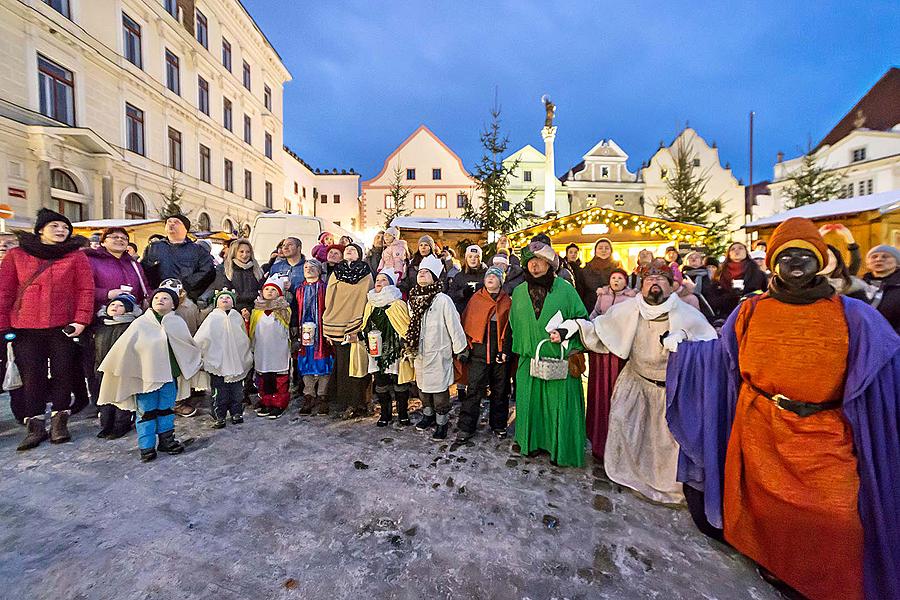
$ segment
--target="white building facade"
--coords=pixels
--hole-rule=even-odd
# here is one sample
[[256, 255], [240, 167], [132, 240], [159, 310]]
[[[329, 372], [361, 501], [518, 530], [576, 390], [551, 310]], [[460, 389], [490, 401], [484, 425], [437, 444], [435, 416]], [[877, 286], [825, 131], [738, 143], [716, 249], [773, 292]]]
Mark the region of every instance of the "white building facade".
[[720, 161], [718, 150], [715, 144], [710, 145], [694, 130], [688, 127], [680, 132], [669, 146], [661, 146], [641, 171], [641, 178], [644, 187], [643, 196], [643, 213], [650, 216], [659, 216], [657, 207], [670, 201], [667, 180], [674, 175], [676, 149], [682, 144], [690, 150], [694, 169], [706, 179], [705, 200], [716, 203], [716, 209], [711, 218], [715, 220], [727, 215], [731, 215], [730, 228], [736, 239], [743, 239], [741, 227], [746, 221], [746, 203], [744, 186], [733, 174], [728, 163], [724, 167]]
[[635, 174], [630, 172], [627, 167], [628, 154], [612, 139], [600, 141], [583, 156], [581, 161], [560, 178], [568, 197], [567, 201], [570, 206], [569, 212], [576, 212], [594, 207], [609, 208], [639, 214], [643, 212], [641, 201], [644, 187]]
[[284, 170], [284, 205], [278, 209], [294, 214], [322, 217], [350, 231], [359, 231], [361, 227], [361, 205], [359, 191], [360, 175], [352, 169], [343, 169], [339, 172], [336, 168], [329, 170], [314, 169], [288, 148], [283, 147], [281, 163]]
[[[542, 205], [545, 189], [546, 158], [544, 154], [529, 144], [513, 153], [503, 160], [503, 164], [508, 168], [515, 166], [509, 178], [506, 190], [508, 201], [512, 204], [526, 202], [525, 209], [528, 213], [536, 213], [538, 206]], [[569, 214], [569, 209], [566, 192], [557, 186], [555, 192], [555, 213], [560, 214]], [[533, 195], [531, 200], [525, 201], [529, 194]]]
[[404, 208], [414, 217], [461, 218], [466, 202], [478, 202], [476, 181], [467, 171], [458, 155], [425, 126], [421, 125], [388, 156], [381, 170], [375, 177], [362, 182], [362, 229], [382, 229], [385, 220], [384, 213], [392, 208], [393, 198], [390, 193], [395, 176], [396, 169], [400, 169], [402, 184], [409, 191]]
[[199, 230], [246, 231], [256, 213], [281, 205], [285, 178], [278, 158], [283, 144], [282, 87], [291, 77], [274, 49], [238, 0], [47, 0], [0, 0], [0, 59], [5, 67], [0, 73], [0, 186], [18, 221], [28, 222], [42, 205], [61, 211], [74, 221], [104, 218], [154, 218], [173, 186], [182, 194], [181, 204]]

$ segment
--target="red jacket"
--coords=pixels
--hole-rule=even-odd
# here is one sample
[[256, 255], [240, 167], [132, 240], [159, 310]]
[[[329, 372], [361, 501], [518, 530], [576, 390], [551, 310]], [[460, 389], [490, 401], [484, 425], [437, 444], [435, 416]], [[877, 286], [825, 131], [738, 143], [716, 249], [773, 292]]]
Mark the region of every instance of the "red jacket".
[[9, 250], [0, 266], [0, 332], [11, 329], [39, 329], [62, 328], [71, 323], [87, 325], [92, 322], [94, 299], [94, 282], [89, 260], [83, 251], [75, 250], [55, 260], [23, 290], [22, 288], [38, 270], [44, 261], [17, 247]]

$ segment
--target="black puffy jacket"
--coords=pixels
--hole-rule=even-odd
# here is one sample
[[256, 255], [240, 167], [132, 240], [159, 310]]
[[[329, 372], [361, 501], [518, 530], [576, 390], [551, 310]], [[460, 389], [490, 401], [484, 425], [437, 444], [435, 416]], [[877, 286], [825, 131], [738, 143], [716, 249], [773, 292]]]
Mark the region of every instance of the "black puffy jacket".
[[213, 257], [205, 248], [188, 239], [181, 243], [174, 244], [165, 239], [151, 243], [146, 249], [141, 264], [152, 288], [156, 288], [164, 279], [173, 278], [180, 280], [187, 294], [195, 302], [215, 278]]

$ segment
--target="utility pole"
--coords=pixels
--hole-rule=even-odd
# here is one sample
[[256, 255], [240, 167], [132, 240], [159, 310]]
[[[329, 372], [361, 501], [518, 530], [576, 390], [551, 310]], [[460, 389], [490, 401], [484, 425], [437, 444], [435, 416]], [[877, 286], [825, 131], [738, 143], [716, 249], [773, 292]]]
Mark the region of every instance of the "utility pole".
[[749, 185], [750, 187], [748, 196], [745, 202], [745, 224], [751, 221], [752, 214], [752, 208], [754, 204], [754, 190], [753, 167], [753, 148], [754, 122], [755, 112], [751, 111], [749, 114]]

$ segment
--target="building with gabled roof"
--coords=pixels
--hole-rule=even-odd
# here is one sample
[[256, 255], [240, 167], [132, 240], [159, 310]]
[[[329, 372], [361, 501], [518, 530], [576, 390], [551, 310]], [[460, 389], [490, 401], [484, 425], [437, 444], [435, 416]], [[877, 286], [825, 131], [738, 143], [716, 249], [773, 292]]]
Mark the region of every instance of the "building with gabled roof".
[[393, 197], [390, 193], [397, 169], [399, 169], [403, 186], [409, 190], [405, 207], [413, 217], [430, 217], [461, 218], [466, 204], [471, 201], [477, 202], [477, 182], [465, 168], [460, 157], [429, 129], [423, 123], [387, 156], [379, 173], [361, 184], [362, 214], [361, 229], [379, 229], [384, 227], [384, 213], [392, 208]]
[[[503, 164], [508, 167], [515, 166], [510, 176], [506, 190], [507, 194], [507, 200], [512, 204], [526, 202], [525, 208], [528, 213], [535, 213], [535, 206], [542, 206], [545, 186], [546, 156], [530, 144], [526, 145], [508, 156], [503, 160]], [[566, 192], [557, 186], [555, 196], [555, 209], [558, 214], [568, 214], [569, 210]], [[526, 199], [533, 192], [532, 198]]]
[[595, 207], [609, 208], [621, 211], [643, 213], [642, 204], [643, 186], [636, 174], [630, 172], [627, 167], [628, 154], [612, 139], [602, 139], [583, 156], [581, 161], [560, 178], [563, 188], [566, 192], [569, 208], [566, 212], [576, 212]]

